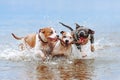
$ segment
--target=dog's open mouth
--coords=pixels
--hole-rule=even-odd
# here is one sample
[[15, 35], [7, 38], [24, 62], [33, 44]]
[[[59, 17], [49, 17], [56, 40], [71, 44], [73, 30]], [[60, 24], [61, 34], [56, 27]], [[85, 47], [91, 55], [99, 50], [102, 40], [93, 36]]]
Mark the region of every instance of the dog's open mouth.
[[65, 42], [65, 45], [69, 45], [69, 43], [67, 42]]
[[86, 38], [80, 37], [78, 41], [79, 44], [81, 44], [85, 42], [86, 42]]
[[54, 42], [58, 40], [57, 36], [56, 38], [49, 38], [51, 37], [48, 38], [49, 40]]

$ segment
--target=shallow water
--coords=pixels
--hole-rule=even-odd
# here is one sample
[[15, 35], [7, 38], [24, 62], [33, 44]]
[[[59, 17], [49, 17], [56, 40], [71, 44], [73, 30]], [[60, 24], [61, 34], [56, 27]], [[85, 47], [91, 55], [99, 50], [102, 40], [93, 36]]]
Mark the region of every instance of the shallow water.
[[18, 61], [20, 62], [14, 61], [0, 61], [0, 75], [1, 79], [0, 80], [118, 80], [120, 79], [119, 75], [120, 71], [120, 64], [119, 59], [114, 60], [110, 58], [105, 59], [105, 58], [96, 58], [94, 59], [75, 59], [71, 61], [65, 60], [66, 59], [62, 59], [59, 61], [52, 61], [44, 62], [26, 61]]
[[[77, 59], [75, 60], [74, 60], [70, 62], [64, 61], [66, 60], [62, 60], [59, 62], [53, 62], [45, 63], [41, 63], [37, 64], [39, 63], [29, 62], [17, 62], [5, 61], [1, 61], [0, 66], [1, 64], [0, 68], [1, 66], [0, 70], [1, 70], [0, 74], [1, 80], [80, 80], [78, 79], [84, 80], [88, 80], [92, 79], [92, 78], [94, 75], [94, 70], [95, 68], [93, 64], [94, 64], [94, 59], [87, 60]], [[2, 64], [5, 64], [3, 67]]]
[[[62, 58], [55, 60], [48, 60], [44, 62], [38, 59], [39, 60], [34, 60], [33, 58], [34, 54], [33, 50], [29, 51], [19, 51], [17, 45], [20, 43], [11, 37], [10, 33], [15, 31], [16, 34], [21, 36], [32, 32], [36, 32], [34, 30], [30, 28], [30, 30], [24, 29], [23, 33], [19, 32], [21, 31], [14, 28], [9, 28], [9, 31], [8, 29], [6, 30], [1, 29], [2, 34], [0, 34], [1, 39], [0, 44], [0, 80], [120, 80], [120, 75], [119, 77], [120, 71], [120, 60], [119, 62], [120, 57], [119, 52], [120, 54], [120, 45], [119, 41], [120, 39], [119, 35], [120, 33], [118, 32], [113, 32], [103, 33], [95, 35], [95, 47], [96, 51], [93, 53], [89, 53], [89, 50], [87, 53], [91, 54], [86, 59], [82, 59], [79, 54], [75, 52], [74, 54], [75, 54], [74, 58], [69, 60], [67, 59]], [[37, 30], [38, 30], [38, 28], [34, 29]], [[6, 32], [8, 33], [3, 33]]]

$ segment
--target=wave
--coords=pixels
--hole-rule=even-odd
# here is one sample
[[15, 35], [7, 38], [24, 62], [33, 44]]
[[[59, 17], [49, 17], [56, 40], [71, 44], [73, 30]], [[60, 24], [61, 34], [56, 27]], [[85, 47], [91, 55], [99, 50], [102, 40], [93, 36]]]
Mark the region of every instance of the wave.
[[120, 47], [120, 46], [119, 42], [118, 44], [117, 41], [114, 40], [114, 41], [108, 38], [103, 37], [103, 38], [96, 40], [95, 45], [94, 43], [96, 50], [102, 50], [107, 48], [116, 47]]
[[94, 43], [96, 50], [100, 50], [110, 47], [114, 46], [116, 45], [112, 42], [104, 38], [98, 40], [96, 40], [95, 45]]
[[19, 61], [30, 61], [34, 59], [33, 57], [34, 57], [32, 49], [31, 51], [24, 50], [26, 51], [21, 51], [17, 49], [10, 48], [6, 48], [8, 49], [3, 49], [5, 50], [1, 51], [0, 55], [0, 59], [8, 60]]

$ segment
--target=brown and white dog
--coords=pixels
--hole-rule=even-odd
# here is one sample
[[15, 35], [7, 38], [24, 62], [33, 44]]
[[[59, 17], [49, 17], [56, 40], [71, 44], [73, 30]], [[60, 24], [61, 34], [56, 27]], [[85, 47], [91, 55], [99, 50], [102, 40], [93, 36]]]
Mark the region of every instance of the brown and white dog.
[[90, 29], [83, 26], [81, 26], [76, 23], [76, 30], [73, 30], [71, 27], [60, 22], [60, 24], [61, 24], [66, 27], [70, 29], [72, 34], [73, 34], [74, 40], [77, 47], [80, 51], [82, 53], [82, 57], [86, 57], [87, 55], [85, 51], [86, 44], [90, 41], [91, 45], [91, 51], [94, 52], [94, 31]]
[[45, 28], [40, 29], [38, 34], [30, 34], [24, 37], [20, 37], [14, 36], [16, 35], [12, 33], [12, 35], [15, 39], [24, 41], [20, 44], [21, 49], [23, 50], [27, 48], [27, 49], [30, 48], [34, 48], [35, 52], [35, 55], [40, 56], [44, 61], [46, 59], [46, 55], [49, 54], [52, 49], [51, 48], [49, 44], [49, 43], [53, 41], [54, 43], [57, 39], [57, 35], [56, 32], [53, 28], [49, 27], [45, 27]]
[[63, 31], [59, 32], [62, 34], [62, 38], [61, 36], [58, 41], [56, 43], [54, 47], [52, 53], [51, 51], [52, 58], [55, 56], [65, 56], [66, 58], [69, 57], [72, 52], [72, 48], [73, 40], [74, 40], [72, 34], [68, 32]]

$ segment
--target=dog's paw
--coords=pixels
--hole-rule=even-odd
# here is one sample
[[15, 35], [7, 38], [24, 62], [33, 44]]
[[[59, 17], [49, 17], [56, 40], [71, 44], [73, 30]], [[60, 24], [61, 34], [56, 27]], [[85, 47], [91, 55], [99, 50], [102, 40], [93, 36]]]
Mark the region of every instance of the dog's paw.
[[42, 57], [42, 61], [45, 61], [46, 59], [46, 57]]
[[88, 55], [84, 55], [84, 56], [81, 57], [83, 58], [88, 57], [86, 56]]

